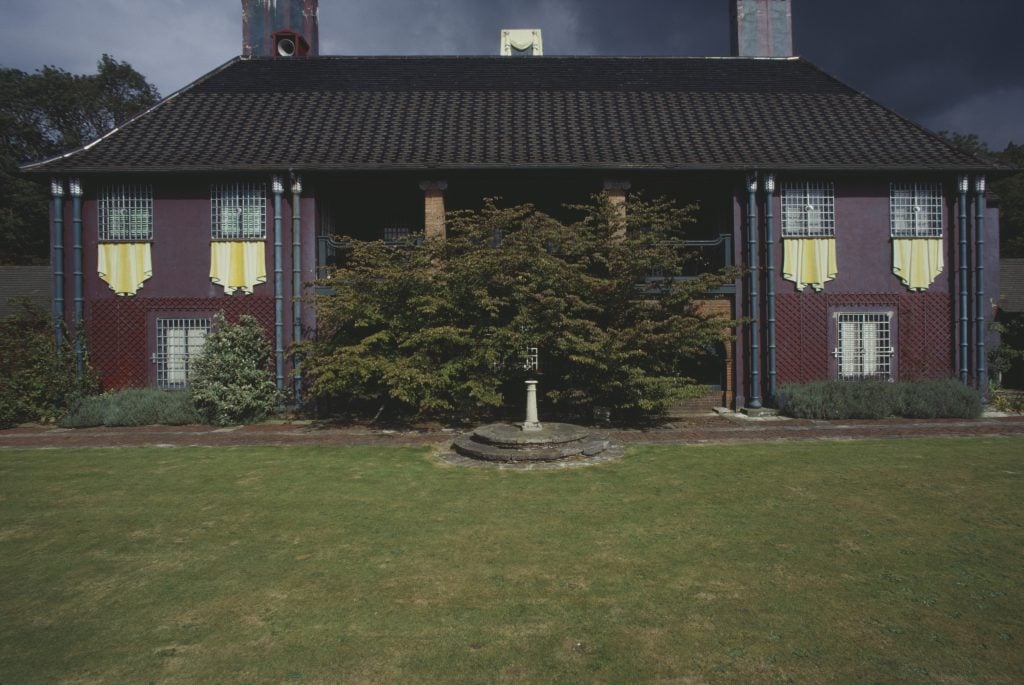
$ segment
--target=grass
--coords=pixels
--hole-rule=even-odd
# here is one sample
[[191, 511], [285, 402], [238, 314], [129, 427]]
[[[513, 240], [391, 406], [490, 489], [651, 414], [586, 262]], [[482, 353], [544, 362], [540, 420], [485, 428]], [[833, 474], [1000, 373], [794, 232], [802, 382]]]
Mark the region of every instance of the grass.
[[192, 683], [197, 682], [403, 683], [602, 682], [875, 682], [1024, 683], [1024, 514], [1020, 506], [1024, 459], [1019, 440], [935, 440], [633, 448], [621, 462], [559, 473], [457, 469], [436, 463], [424, 450], [367, 448], [157, 449], [0, 451], [0, 682]]

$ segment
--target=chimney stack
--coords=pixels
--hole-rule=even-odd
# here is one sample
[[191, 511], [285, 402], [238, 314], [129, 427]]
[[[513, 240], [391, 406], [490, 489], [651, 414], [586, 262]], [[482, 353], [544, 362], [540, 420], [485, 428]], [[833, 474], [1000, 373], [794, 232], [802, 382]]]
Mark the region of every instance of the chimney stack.
[[731, 55], [743, 57], [793, 57], [791, 4], [791, 0], [729, 0], [732, 35], [731, 36]]
[[243, 11], [243, 57], [294, 57], [315, 56], [319, 55], [318, 36], [318, 0], [241, 0]]

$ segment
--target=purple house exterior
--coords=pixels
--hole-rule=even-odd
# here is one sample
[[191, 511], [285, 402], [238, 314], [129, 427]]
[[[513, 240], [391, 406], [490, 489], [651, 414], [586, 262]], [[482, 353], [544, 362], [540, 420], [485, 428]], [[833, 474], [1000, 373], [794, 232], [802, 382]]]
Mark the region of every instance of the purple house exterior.
[[707, 295], [705, 311], [746, 321], [707, 379], [719, 404], [756, 408], [771, 400], [780, 385], [822, 379], [957, 377], [984, 392], [987, 325], [998, 297], [998, 213], [986, 206], [985, 175], [994, 169], [792, 55], [788, 0], [731, 0], [734, 55], [722, 58], [490, 57], [319, 57], [315, 0], [244, 0], [243, 53], [87, 147], [23, 168], [52, 178], [54, 319], [84, 333], [91, 362], [107, 388], [146, 385], [175, 388], [188, 383], [188, 358], [200, 350], [214, 313], [255, 315], [274, 339], [278, 386], [301, 392], [288, 348], [317, 329], [306, 287], [334, 261], [340, 234], [362, 239], [444, 238], [446, 210], [479, 207], [483, 197], [500, 196], [509, 204], [527, 200], [557, 215], [563, 206], [603, 191], [626, 212], [635, 192], [699, 203], [692, 241], [713, 265], [740, 264], [746, 271], [733, 287]]

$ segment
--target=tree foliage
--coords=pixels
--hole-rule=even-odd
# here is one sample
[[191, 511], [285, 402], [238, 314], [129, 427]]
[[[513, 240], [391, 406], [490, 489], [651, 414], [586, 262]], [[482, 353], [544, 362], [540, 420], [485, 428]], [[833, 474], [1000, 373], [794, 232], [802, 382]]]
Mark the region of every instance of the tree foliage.
[[991, 180], [989, 185], [999, 203], [1000, 219], [1000, 257], [1024, 258], [1024, 145], [1009, 142], [1003, 151], [993, 151], [975, 134], [965, 134], [943, 131], [939, 133], [957, 148], [1007, 166], [1018, 172], [999, 176]]
[[189, 394], [199, 414], [210, 423], [225, 425], [258, 422], [274, 411], [278, 399], [276, 386], [271, 373], [271, 353], [264, 329], [254, 317], [242, 314], [237, 323], [229, 324], [222, 313], [214, 316], [213, 329], [204, 342], [202, 354], [192, 362], [189, 384]]
[[48, 252], [48, 230], [47, 189], [41, 181], [30, 179], [18, 173], [18, 166], [24, 162], [40, 160], [86, 144], [159, 101], [158, 90], [127, 63], [104, 54], [98, 62], [96, 74], [77, 75], [49, 65], [31, 74], [16, 69], [0, 68], [0, 218], [0, 260], [7, 262], [45, 262]]
[[67, 334], [60, 350], [55, 354], [55, 342], [53, 325], [48, 313], [23, 302], [13, 314], [0, 320], [0, 429], [22, 422], [52, 420], [58, 418], [80, 398], [96, 391], [98, 384], [92, 371], [86, 362], [83, 380], [77, 379], [75, 354]]
[[[695, 298], [735, 277], [732, 273], [709, 273], [687, 281], [673, 279], [691, 256], [670, 241], [682, 240], [691, 212], [666, 201], [631, 201], [626, 223], [603, 195], [590, 204], [574, 208], [580, 218], [567, 225], [527, 205], [505, 208], [488, 198], [481, 210], [449, 213], [447, 239], [396, 248], [380, 242], [353, 242], [342, 265], [324, 282], [331, 293], [318, 298], [318, 336], [303, 349], [305, 373], [315, 398], [339, 400], [350, 409], [408, 415], [478, 418], [521, 403], [525, 378], [537, 377], [549, 416], [590, 417], [595, 407], [606, 407], [620, 420], [659, 414], [676, 398], [697, 388], [681, 373], [686, 361], [703, 355], [729, 337], [732, 323], [701, 314]], [[537, 346], [541, 364], [538, 372], [524, 370], [525, 349]]]

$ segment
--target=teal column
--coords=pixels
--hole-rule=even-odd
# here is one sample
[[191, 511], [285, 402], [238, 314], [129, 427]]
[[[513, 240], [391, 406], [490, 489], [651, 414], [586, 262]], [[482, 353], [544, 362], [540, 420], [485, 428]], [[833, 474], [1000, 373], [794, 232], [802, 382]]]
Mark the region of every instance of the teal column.
[[284, 191], [282, 181], [279, 176], [274, 176], [272, 182], [274, 213], [274, 289], [275, 311], [275, 353], [276, 385], [279, 392], [283, 392], [284, 388], [283, 304], [282, 229], [282, 196]]
[[73, 178], [70, 182], [70, 192], [72, 197], [73, 263], [74, 305], [74, 349], [76, 364], [76, 377], [80, 382], [84, 375], [84, 348], [82, 342], [82, 330], [84, 326], [83, 236], [82, 205], [82, 187], [79, 178]]
[[64, 193], [63, 182], [55, 177], [51, 182], [52, 212], [52, 252], [53, 292], [52, 313], [56, 349], [58, 354], [62, 352], [64, 337], [64, 291], [65, 287], [64, 272]]
[[750, 393], [747, 406], [753, 409], [762, 408], [760, 381], [760, 326], [758, 284], [759, 280], [757, 232], [757, 201], [758, 179], [756, 173], [749, 175], [747, 180], [748, 200], [747, 204], [748, 254], [750, 276], [749, 299], [749, 308], [750, 324], [748, 329], [750, 337]]
[[969, 382], [969, 336], [968, 283], [969, 279], [968, 270], [968, 202], [969, 180], [968, 176], [963, 175], [958, 178], [959, 200], [959, 267], [958, 271], [959, 279], [959, 373], [961, 381], [966, 386]]
[[975, 193], [976, 218], [975, 235], [976, 287], [975, 291], [976, 297], [975, 309], [976, 323], [976, 355], [977, 387], [983, 403], [988, 401], [988, 382], [986, 362], [986, 351], [985, 336], [986, 332], [984, 271], [985, 267], [984, 240], [984, 214], [986, 205], [985, 192], [986, 180], [984, 176], [978, 176], [975, 181]]
[[776, 323], [774, 269], [774, 243], [773, 206], [775, 186], [775, 178], [771, 173], [764, 177], [765, 203], [765, 245], [766, 251], [765, 258], [767, 338], [767, 378], [768, 384], [767, 391], [769, 400], [773, 402], [777, 395]]
[[[301, 177], [295, 176], [292, 183], [292, 320], [293, 324], [292, 339], [292, 346], [296, 345], [302, 338], [302, 295], [301, 272], [301, 198], [302, 188]], [[292, 355], [293, 373], [293, 384], [294, 400], [297, 407], [301, 404], [302, 377], [299, 365], [300, 359], [297, 352]]]

